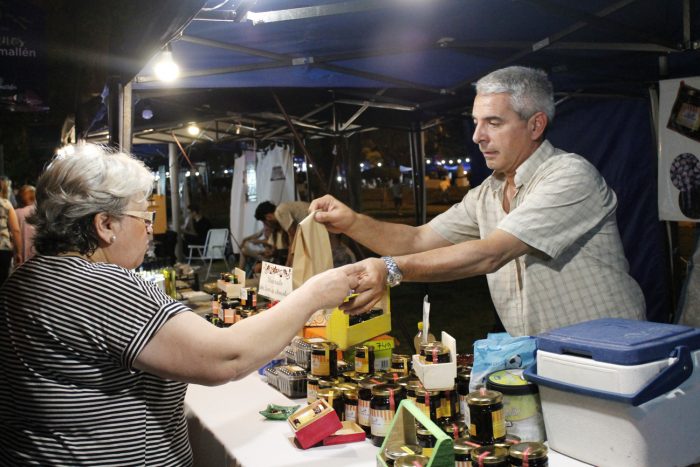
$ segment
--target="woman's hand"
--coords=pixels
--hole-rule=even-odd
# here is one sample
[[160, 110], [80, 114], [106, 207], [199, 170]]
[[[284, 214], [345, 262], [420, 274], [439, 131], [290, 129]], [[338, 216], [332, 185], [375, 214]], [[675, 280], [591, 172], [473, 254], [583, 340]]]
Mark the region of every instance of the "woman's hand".
[[310, 303], [313, 303], [313, 310], [334, 308], [340, 305], [347, 296], [358, 287], [361, 272], [364, 268], [358, 264], [352, 264], [325, 271], [312, 277], [303, 284], [299, 291], [307, 295]]

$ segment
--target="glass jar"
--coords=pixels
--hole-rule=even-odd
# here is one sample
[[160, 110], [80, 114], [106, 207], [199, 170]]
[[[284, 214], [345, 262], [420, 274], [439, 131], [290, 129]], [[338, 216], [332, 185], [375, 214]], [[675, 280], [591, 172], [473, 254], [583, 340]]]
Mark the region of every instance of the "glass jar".
[[409, 444], [402, 442], [389, 443], [384, 451], [384, 459], [389, 467], [395, 465], [395, 461], [399, 458], [411, 455], [419, 455], [422, 453], [422, 449], [419, 445]]
[[307, 376], [307, 403], [311, 403], [318, 399], [317, 393], [319, 389], [319, 377], [309, 374]]
[[467, 397], [470, 392], [469, 387], [470, 382], [471, 370], [465, 370], [458, 371], [455, 381], [456, 390], [459, 402], [460, 414], [466, 426], [470, 424], [470, 415], [467, 403]]
[[421, 344], [420, 357], [420, 361], [425, 364], [429, 364], [446, 363], [450, 362], [450, 349], [441, 342], [430, 342]]
[[344, 411], [344, 420], [347, 421], [357, 423], [358, 407], [358, 389], [353, 390], [343, 391]]
[[458, 394], [454, 389], [450, 390], [445, 390], [441, 391], [441, 412], [439, 418], [441, 420], [446, 420], [463, 422], [460, 414], [460, 410]]
[[416, 390], [423, 387], [421, 381], [417, 378], [411, 378], [407, 383], [406, 389], [407, 393], [407, 399], [413, 401], [411, 402], [416, 403]]
[[422, 447], [422, 454], [428, 457], [431, 457], [435, 446], [437, 442], [436, 438], [428, 429], [421, 425], [417, 423], [416, 430], [416, 436], [418, 445]]
[[343, 378], [348, 382], [353, 383], [359, 386], [359, 382], [368, 377], [367, 376], [366, 374], [357, 373], [356, 371], [349, 371], [344, 373], [343, 374]]
[[419, 409], [434, 422], [437, 422], [441, 413], [441, 392], [436, 390], [434, 391], [425, 389], [422, 385], [414, 388], [415, 394], [415, 400], [414, 402]]
[[479, 445], [473, 442], [467, 437], [462, 437], [454, 440], [453, 446], [455, 457], [455, 467], [471, 467], [471, 452], [475, 447], [479, 447]]
[[411, 364], [411, 357], [408, 355], [397, 354], [393, 354], [391, 362], [391, 370], [398, 373], [402, 374], [403, 376], [407, 376], [410, 374]]
[[342, 420], [344, 415], [344, 402], [343, 393], [337, 389], [331, 388], [322, 388], [324, 389], [319, 389], [317, 395], [319, 399], [324, 399], [336, 412], [338, 416], [339, 420]]
[[548, 449], [543, 443], [537, 442], [524, 442], [511, 446], [509, 449], [509, 460], [512, 466], [544, 467], [548, 467]]
[[486, 379], [486, 388], [497, 391], [503, 394], [504, 417], [508, 432], [530, 441], [544, 442], [546, 438], [546, 433], [538, 388], [536, 384], [526, 380], [523, 376], [523, 368], [500, 370], [489, 374]]
[[370, 425], [373, 445], [381, 446], [388, 432], [397, 408], [402, 400], [405, 399], [405, 392], [403, 388], [396, 384], [387, 383], [375, 385], [372, 389], [372, 397], [370, 403]]
[[355, 364], [354, 368], [357, 373], [365, 374], [369, 374], [374, 372], [374, 348], [370, 346], [365, 345], [355, 346]]
[[467, 401], [470, 413], [470, 420], [469, 431], [471, 438], [482, 444], [492, 444], [505, 439], [505, 422], [503, 416], [503, 411], [502, 394], [497, 391], [493, 391], [482, 388], [467, 395]]
[[[340, 392], [342, 399], [344, 403], [344, 407], [343, 416], [340, 417], [341, 420], [346, 420], [356, 422], [357, 404], [357, 396], [358, 388], [357, 384], [345, 382], [345, 383], [338, 384], [333, 388]], [[347, 401], [349, 400], [347, 396], [349, 394], [354, 394], [354, 398], [352, 398], [352, 405], [348, 408]], [[347, 416], [348, 410], [352, 411], [350, 415], [352, 418], [348, 419]]]
[[394, 464], [394, 467], [423, 467], [428, 465], [430, 459], [424, 455], [407, 455], [409, 456], [404, 456], [397, 459]]
[[337, 344], [330, 342], [319, 342], [311, 345], [311, 374], [324, 377], [337, 377]]
[[468, 427], [460, 422], [453, 422], [448, 419], [443, 419], [443, 422], [439, 426], [448, 436], [454, 440], [456, 439], [465, 437], [468, 433]]
[[381, 384], [381, 380], [376, 378], [369, 377], [364, 379], [359, 383], [358, 396], [358, 403], [357, 422], [359, 426], [363, 428], [367, 435], [371, 436], [370, 404], [372, 397], [372, 388], [378, 384]]
[[508, 453], [508, 449], [503, 448], [491, 445], [486, 445], [472, 449], [471, 454], [472, 461], [472, 466], [477, 467], [511, 467], [509, 462]]

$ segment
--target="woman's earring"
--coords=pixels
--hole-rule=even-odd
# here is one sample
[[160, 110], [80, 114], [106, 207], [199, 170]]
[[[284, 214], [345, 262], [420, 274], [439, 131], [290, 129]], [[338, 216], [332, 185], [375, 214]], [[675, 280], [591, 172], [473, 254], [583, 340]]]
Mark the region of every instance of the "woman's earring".
[[114, 243], [115, 242], [117, 238], [116, 235], [112, 235], [110, 238], [110, 243]]

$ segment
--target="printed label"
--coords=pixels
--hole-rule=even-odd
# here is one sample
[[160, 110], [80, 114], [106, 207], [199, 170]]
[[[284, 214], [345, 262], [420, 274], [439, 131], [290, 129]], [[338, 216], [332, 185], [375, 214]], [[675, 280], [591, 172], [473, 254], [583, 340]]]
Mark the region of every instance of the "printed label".
[[370, 401], [358, 400], [358, 414], [357, 416], [358, 420], [358, 424], [362, 426], [370, 426]]
[[370, 409], [370, 420], [371, 432], [372, 436], [378, 436], [382, 437], [387, 435], [390, 427], [391, 422], [393, 418], [394, 413], [390, 410]]
[[504, 437], [506, 433], [505, 422], [503, 415], [503, 410], [497, 410], [492, 413], [493, 435], [494, 438], [500, 438]]
[[323, 355], [311, 354], [311, 372], [313, 375], [326, 376], [330, 376], [330, 368], [329, 359], [326, 351]]
[[344, 413], [345, 421], [349, 421], [356, 422], [357, 420], [357, 406], [346, 404]]

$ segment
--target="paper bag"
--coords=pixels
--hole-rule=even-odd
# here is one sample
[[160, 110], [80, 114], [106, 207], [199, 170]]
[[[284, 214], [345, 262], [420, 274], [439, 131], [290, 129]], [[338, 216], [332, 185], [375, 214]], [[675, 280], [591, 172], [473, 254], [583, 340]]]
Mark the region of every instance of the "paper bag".
[[[302, 220], [297, 229], [292, 250], [294, 255], [292, 263], [293, 275], [293, 285], [295, 289], [299, 287], [307, 280], [316, 274], [332, 268], [333, 264], [332, 254], [329, 236], [325, 226], [315, 221], [313, 213]], [[324, 310], [319, 310], [307, 321], [307, 326], [326, 326], [326, 320]]]

